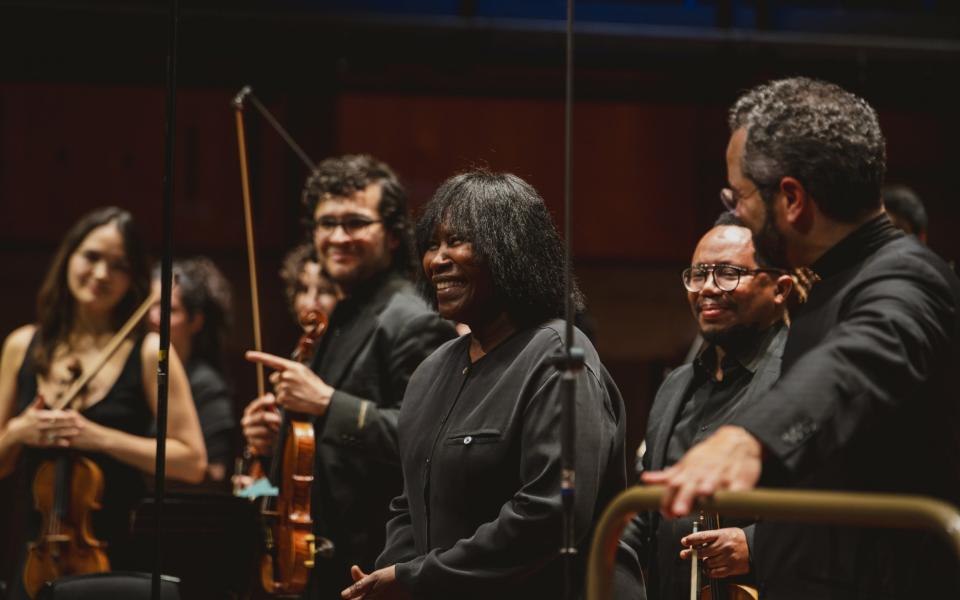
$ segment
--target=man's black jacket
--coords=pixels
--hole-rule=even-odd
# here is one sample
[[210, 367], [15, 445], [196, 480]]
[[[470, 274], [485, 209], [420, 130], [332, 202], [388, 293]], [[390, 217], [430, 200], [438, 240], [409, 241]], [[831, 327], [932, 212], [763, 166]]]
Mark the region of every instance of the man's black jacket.
[[[783, 376], [770, 392], [733, 421], [760, 439], [766, 450], [761, 484], [802, 488], [922, 494], [960, 503], [960, 414], [955, 381], [960, 371], [960, 283], [947, 264], [911, 236], [903, 236], [882, 214], [837, 244], [812, 266], [822, 280], [814, 285], [807, 302], [795, 316], [783, 357]], [[756, 526], [754, 556], [761, 597], [818, 599], [960, 597], [957, 564], [948, 547], [929, 535], [895, 530], [875, 530], [762, 522]]]
[[[638, 514], [625, 529], [622, 539], [637, 555], [641, 564], [647, 571], [647, 597], [653, 600], [672, 600], [673, 592], [683, 583], [674, 581], [674, 562], [679, 560], [678, 552], [671, 547], [675, 540], [658, 540], [656, 535], [660, 525], [660, 513], [653, 511], [646, 511]], [[666, 467], [667, 449], [671, 434], [685, 402], [693, 392], [691, 388], [696, 381], [694, 364], [688, 363], [672, 371], [664, 381], [658, 391], [651, 409], [645, 440], [646, 448], [642, 461], [643, 470], [660, 470]], [[740, 396], [735, 399], [738, 407], [751, 404], [751, 399], [762, 397], [778, 379], [781, 368], [781, 357], [787, 332], [785, 327], [777, 326], [764, 341], [764, 346], [751, 361], [752, 377]], [[752, 552], [754, 525], [748, 525], [743, 527]], [[730, 522], [731, 526], [743, 524]]]

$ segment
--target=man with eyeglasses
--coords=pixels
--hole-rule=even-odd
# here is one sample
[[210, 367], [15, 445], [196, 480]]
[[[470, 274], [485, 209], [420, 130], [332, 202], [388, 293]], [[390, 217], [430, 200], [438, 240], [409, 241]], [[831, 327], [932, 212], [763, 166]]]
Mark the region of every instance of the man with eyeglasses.
[[[677, 462], [690, 447], [704, 439], [738, 413], [744, 401], [767, 391], [780, 374], [780, 359], [787, 332], [785, 324], [786, 303], [794, 285], [792, 279], [782, 270], [770, 268], [766, 259], [754, 249], [750, 230], [730, 214], [724, 214], [696, 247], [690, 266], [681, 273], [692, 312], [705, 343], [695, 360], [672, 371], [658, 391], [648, 421], [645, 453], [642, 460], [643, 470], [660, 470]], [[652, 512], [639, 514], [624, 532], [623, 540], [636, 552], [647, 573], [646, 591], [648, 599], [690, 598], [690, 550], [697, 547], [705, 575], [741, 583], [750, 583], [750, 550], [753, 527], [748, 521], [724, 520], [723, 528], [692, 534], [693, 518], [667, 520]]]
[[[756, 244], [780, 266], [809, 267], [817, 276], [806, 303], [794, 315], [783, 357], [782, 377], [766, 395], [749, 404], [724, 427], [693, 448], [670, 470], [644, 474], [644, 481], [668, 486], [661, 510], [670, 517], [689, 513], [692, 500], [724, 489], [743, 490], [760, 484], [783, 487], [921, 494], [960, 504], [960, 420], [955, 381], [960, 368], [960, 283], [949, 266], [916, 239], [897, 230], [882, 209], [881, 192], [885, 168], [885, 143], [875, 111], [862, 99], [831, 83], [796, 77], [763, 84], [745, 93], [730, 110], [731, 137], [727, 150], [728, 191], [722, 197], [754, 233]], [[814, 598], [960, 598], [960, 572], [950, 550], [926, 533], [761, 521], [756, 527], [754, 548], [761, 597], [773, 599]]]
[[311, 502], [315, 534], [333, 541], [335, 553], [331, 559], [317, 558], [304, 599], [338, 598], [340, 590], [352, 583], [349, 570], [354, 563], [370, 570], [383, 547], [390, 500], [403, 491], [397, 453], [396, 420], [409, 377], [422, 360], [455, 334], [452, 324], [441, 319], [417, 294], [408, 278], [414, 269], [412, 236], [404, 189], [389, 166], [366, 155], [325, 159], [307, 181], [302, 198], [311, 218], [313, 240], [323, 272], [342, 292], [310, 366], [262, 353], [248, 353], [248, 358], [275, 369], [270, 378], [275, 391], [249, 404], [242, 423], [247, 441], [262, 454], [271, 451], [280, 420], [276, 406], [314, 418], [316, 446], [315, 473]]

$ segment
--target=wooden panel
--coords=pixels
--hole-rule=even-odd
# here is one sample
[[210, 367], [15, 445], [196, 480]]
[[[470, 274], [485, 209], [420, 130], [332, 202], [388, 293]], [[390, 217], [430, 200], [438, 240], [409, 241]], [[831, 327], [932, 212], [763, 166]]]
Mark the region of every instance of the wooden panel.
[[[706, 132], [716, 136], [716, 129], [703, 130], [701, 115], [705, 109], [692, 106], [643, 105], [631, 103], [580, 102], [575, 109], [574, 188], [574, 240], [577, 257], [640, 261], [686, 261], [699, 230], [696, 210], [700, 193], [701, 139]], [[397, 95], [345, 94], [338, 99], [337, 114], [341, 152], [369, 152], [395, 166], [409, 185], [416, 203], [424, 202], [445, 177], [476, 165], [514, 172], [536, 186], [561, 224], [563, 184], [563, 104], [558, 100], [401, 96]], [[715, 138], [706, 147], [716, 152], [716, 165], [722, 166], [723, 141]]]
[[[0, 215], [0, 235], [6, 243], [55, 245], [69, 226], [84, 213], [97, 206], [113, 204], [129, 209], [140, 223], [150, 246], [159, 248], [163, 166], [164, 91], [160, 88], [51, 84], [0, 84]], [[184, 90], [179, 94], [175, 189], [175, 246], [186, 249], [235, 248], [243, 230], [236, 137], [229, 90]], [[258, 235], [266, 246], [286, 244], [288, 213], [295, 211], [303, 174], [287, 175], [287, 150], [280, 139], [255, 116], [247, 116]]]
[[39, 241], [55, 244], [76, 218], [94, 206], [116, 204], [130, 207], [139, 217], [147, 214], [146, 199], [160, 197], [160, 166], [162, 162], [162, 97], [154, 90], [130, 87], [118, 88], [40, 84], [22, 85], [4, 84], [0, 89], [3, 100], [0, 145], [0, 164], [4, 165], [0, 179], [0, 209], [5, 218], [0, 221], [0, 235], [9, 243], [35, 244]]

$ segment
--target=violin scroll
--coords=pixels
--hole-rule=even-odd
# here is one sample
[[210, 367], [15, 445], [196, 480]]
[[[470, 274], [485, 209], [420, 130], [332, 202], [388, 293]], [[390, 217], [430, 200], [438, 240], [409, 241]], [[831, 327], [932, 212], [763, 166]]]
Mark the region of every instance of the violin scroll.
[[327, 329], [328, 321], [327, 315], [323, 312], [318, 310], [303, 311], [299, 316], [298, 320], [304, 332], [299, 340], [296, 348], [293, 354], [293, 359], [302, 363], [306, 363], [311, 360], [316, 349], [317, 344]]

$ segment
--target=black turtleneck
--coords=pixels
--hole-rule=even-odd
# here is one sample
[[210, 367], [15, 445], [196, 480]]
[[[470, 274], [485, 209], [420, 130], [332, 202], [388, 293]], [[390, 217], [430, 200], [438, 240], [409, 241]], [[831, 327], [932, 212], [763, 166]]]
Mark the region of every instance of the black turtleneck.
[[827, 335], [835, 323], [833, 309], [838, 308], [835, 300], [858, 274], [868, 260], [886, 245], [904, 238], [905, 234], [894, 226], [885, 213], [867, 222], [825, 252], [811, 267], [820, 279], [812, 287], [806, 303], [802, 304], [791, 316], [794, 324], [783, 357], [783, 373], [787, 372], [792, 364]]
[[865, 223], [829, 249], [812, 265], [813, 269], [822, 280], [827, 280], [860, 263], [879, 249], [891, 241], [904, 237], [904, 233], [893, 225], [886, 213], [883, 213]]

